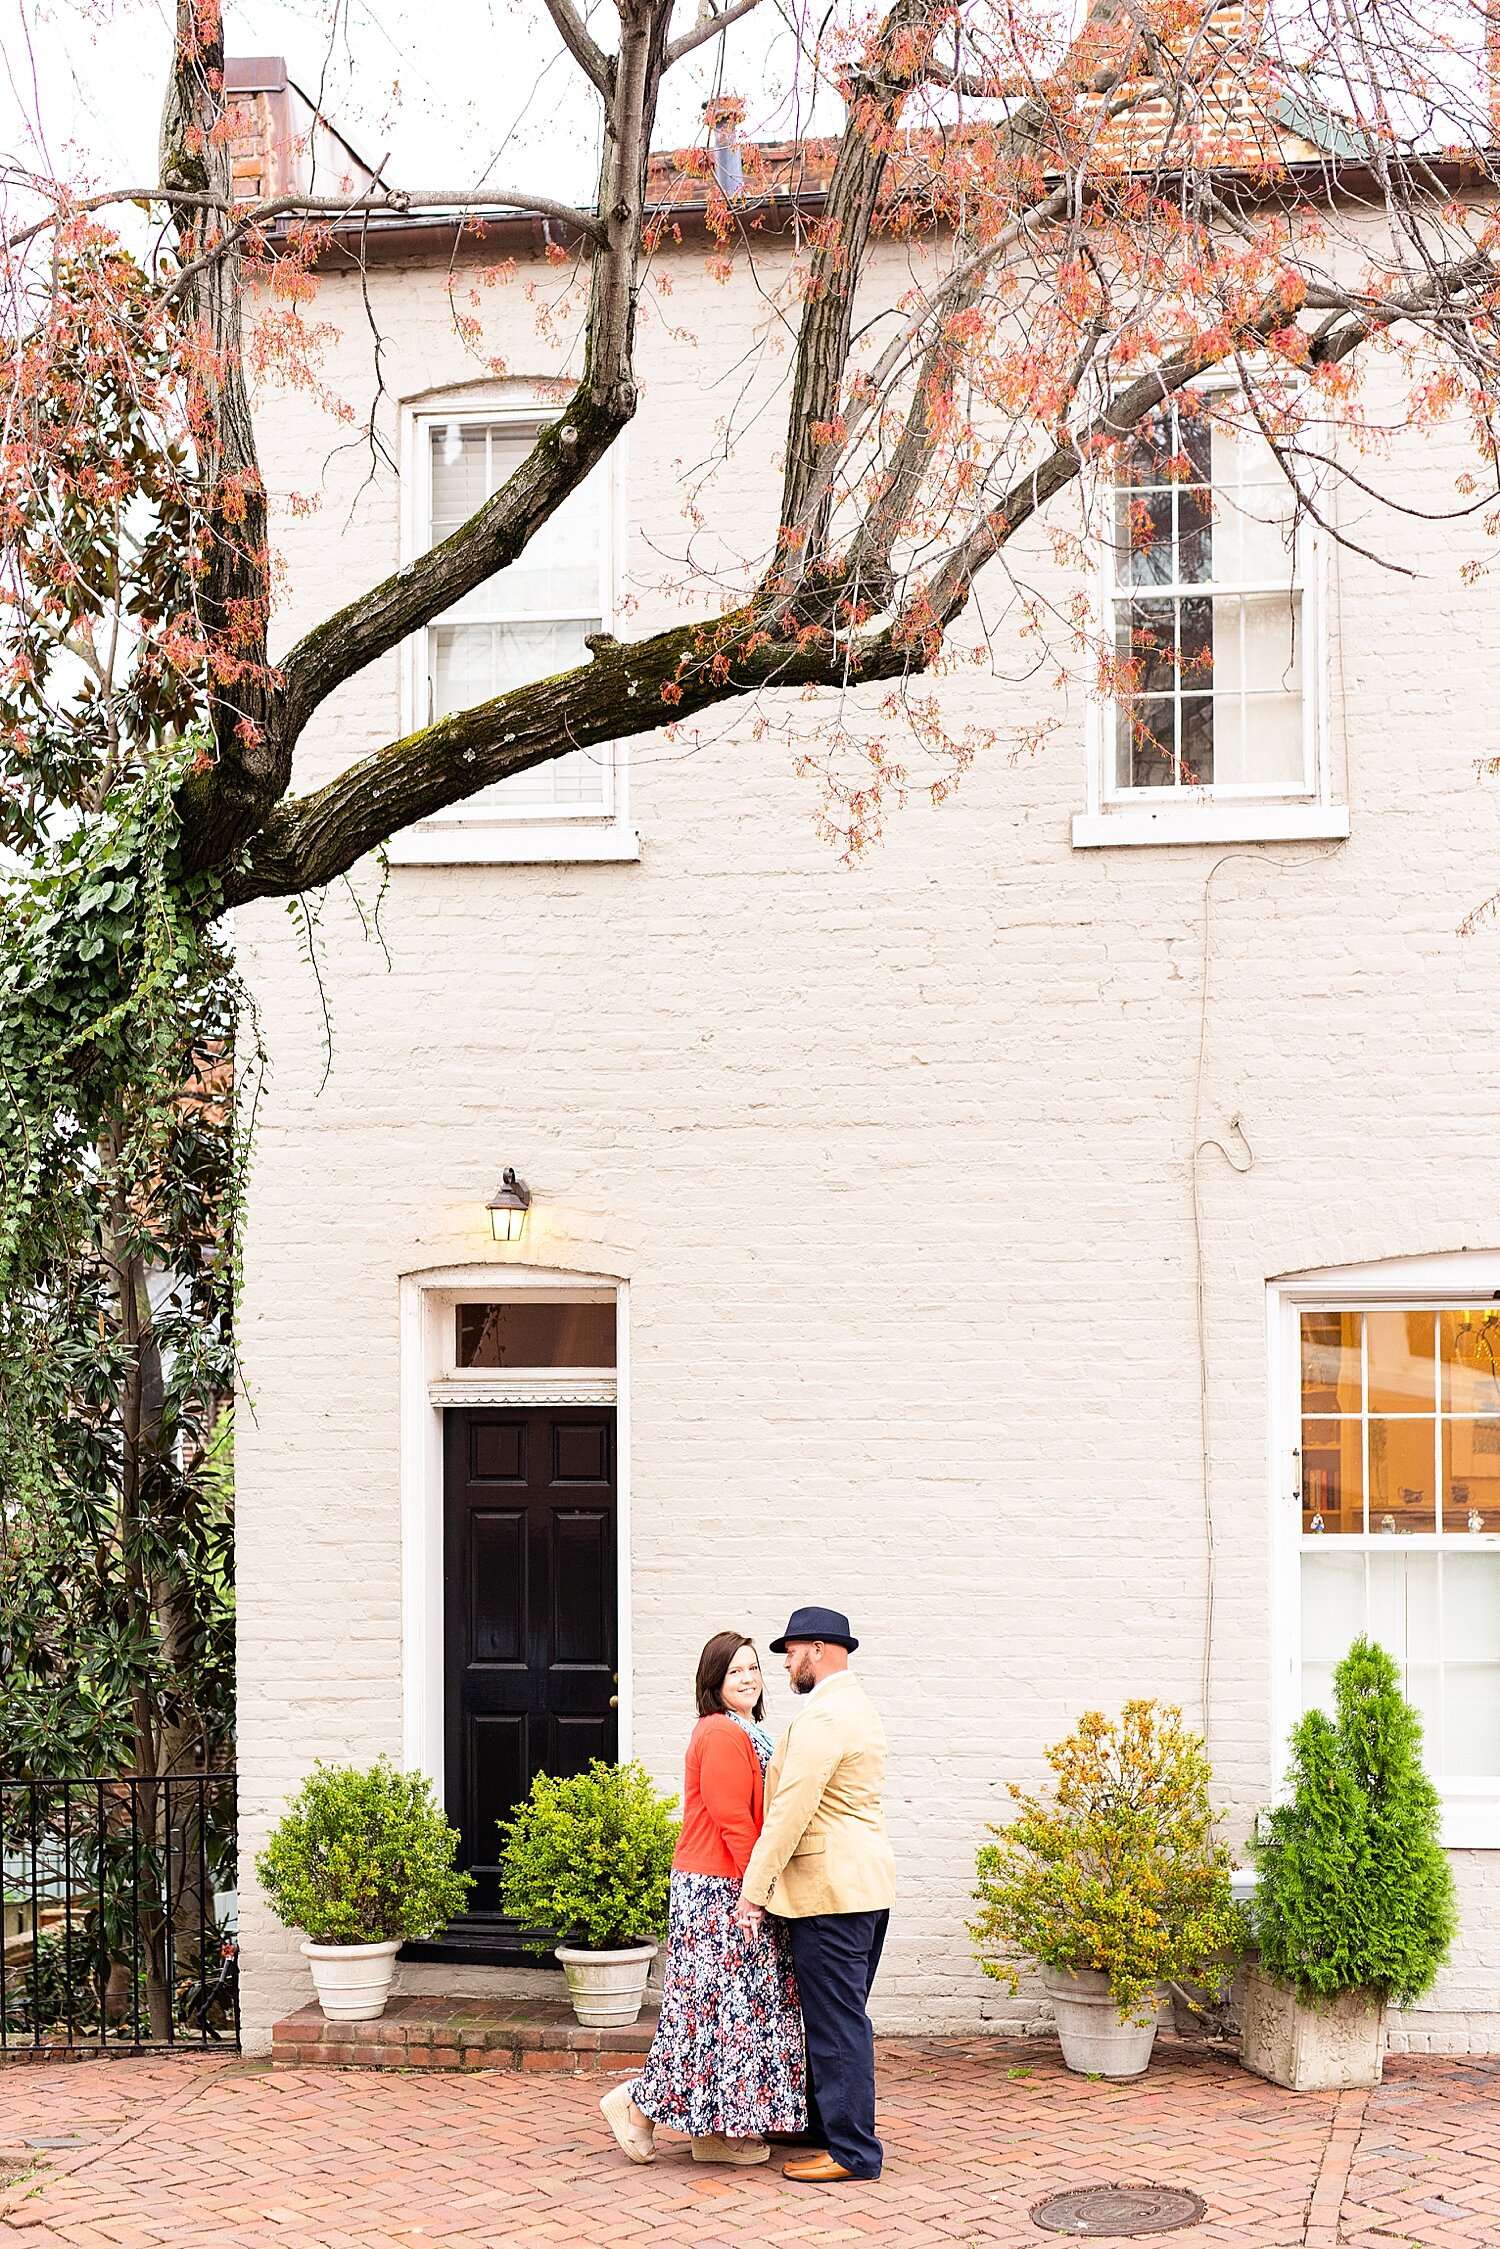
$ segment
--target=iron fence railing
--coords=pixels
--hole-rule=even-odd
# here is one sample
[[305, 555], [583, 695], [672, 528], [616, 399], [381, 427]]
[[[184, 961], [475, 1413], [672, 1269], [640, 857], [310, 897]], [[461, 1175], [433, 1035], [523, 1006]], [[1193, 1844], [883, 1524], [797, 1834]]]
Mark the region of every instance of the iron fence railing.
[[103, 2051], [238, 2042], [234, 1775], [201, 1773], [158, 1778], [127, 1776], [69, 1780], [0, 1779], [0, 2056], [82, 2047]]

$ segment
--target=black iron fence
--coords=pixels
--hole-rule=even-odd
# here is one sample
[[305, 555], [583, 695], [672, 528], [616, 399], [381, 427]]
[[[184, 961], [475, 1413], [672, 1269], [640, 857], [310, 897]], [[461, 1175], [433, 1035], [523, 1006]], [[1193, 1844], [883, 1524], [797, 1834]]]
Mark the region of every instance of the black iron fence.
[[238, 2042], [234, 1775], [204, 1773], [160, 1778], [117, 1777], [83, 1780], [0, 1780], [0, 1912], [5, 1936], [0, 1962], [0, 2057], [82, 2047], [100, 2051]]

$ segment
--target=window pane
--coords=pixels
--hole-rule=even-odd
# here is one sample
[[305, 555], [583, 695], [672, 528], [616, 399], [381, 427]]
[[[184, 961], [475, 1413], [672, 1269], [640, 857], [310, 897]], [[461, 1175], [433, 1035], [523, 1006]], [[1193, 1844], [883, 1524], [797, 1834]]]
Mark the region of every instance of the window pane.
[[1361, 1343], [1363, 1314], [1356, 1311], [1320, 1311], [1301, 1314], [1302, 1403], [1304, 1413], [1358, 1413], [1362, 1407]]
[[1281, 786], [1290, 794], [1304, 792], [1309, 786], [1306, 770], [1305, 714], [1301, 695], [1227, 694], [1216, 698], [1215, 752], [1217, 777], [1222, 786]]
[[1170, 489], [1125, 491], [1116, 497], [1117, 570], [1123, 583], [1134, 585], [1165, 584], [1173, 581], [1175, 569], [1173, 542], [1173, 496]]
[[511, 812], [548, 808], [596, 811], [606, 808], [609, 771], [607, 749], [578, 750], [526, 770], [478, 794], [472, 801], [477, 804], [493, 803], [497, 808]]
[[1301, 694], [1300, 596], [1275, 595], [1219, 596], [1212, 603], [1216, 687], [1222, 689]]
[[1118, 612], [1116, 624], [1116, 656], [1121, 666], [1128, 666], [1134, 694], [1172, 693], [1177, 684], [1176, 604], [1171, 601], [1134, 601]]
[[[453, 607], [454, 616], [503, 613], [566, 614], [597, 612], [601, 606], [601, 488], [598, 471], [576, 488], [533, 537], [517, 560]], [[514, 472], [529, 452], [530, 434], [478, 424], [435, 425], [431, 433], [432, 543], [449, 535]]]
[[435, 544], [455, 531], [509, 475], [524, 455], [519, 445], [502, 465], [491, 463], [490, 431], [487, 426], [450, 423], [432, 428], [430, 440], [432, 539]]
[[1215, 612], [1218, 605], [1209, 599], [1185, 599], [1179, 603], [1179, 642], [1178, 661], [1183, 691], [1207, 692], [1215, 685]]
[[1368, 1363], [1368, 1409], [1373, 1413], [1434, 1412], [1436, 1406], [1435, 1315], [1432, 1311], [1370, 1311], [1366, 1316], [1366, 1343]]
[[1443, 1410], [1463, 1414], [1500, 1414], [1500, 1312], [1483, 1306], [1445, 1311], [1440, 1315], [1440, 1353], [1443, 1369]]
[[1221, 581], [1269, 582], [1291, 588], [1293, 571], [1292, 495], [1289, 487], [1283, 479], [1274, 485], [1220, 488], [1217, 497], [1218, 514], [1215, 529], [1217, 569]]
[[1480, 1780], [1500, 1773], [1500, 1554], [1443, 1555], [1445, 1771], [1454, 1776]]
[[1308, 1419], [1303, 1423], [1302, 1460], [1303, 1529], [1311, 1535], [1361, 1533], [1365, 1530], [1363, 1503], [1363, 1424], [1359, 1418], [1341, 1420]]
[[1372, 1534], [1431, 1532], [1437, 1528], [1435, 1488], [1436, 1474], [1436, 1418], [1392, 1419], [1371, 1415], [1368, 1426], [1369, 1478], [1369, 1529]]
[[1208, 695], [1184, 697], [1181, 707], [1180, 740], [1181, 778], [1184, 786], [1207, 787], [1215, 778], [1215, 699]]
[[1301, 1612], [1303, 1708], [1321, 1707], [1332, 1712], [1332, 1671], [1365, 1627], [1366, 1555], [1324, 1547], [1303, 1554], [1301, 1577]]
[[1124, 788], [1157, 788], [1174, 786], [1176, 775], [1174, 747], [1175, 707], [1171, 701], [1121, 701], [1117, 711], [1117, 786]]
[[519, 1302], [462, 1305], [456, 1308], [456, 1365], [462, 1368], [610, 1367], [616, 1364], [615, 1319], [613, 1304], [547, 1304]]
[[597, 619], [563, 623], [533, 622], [506, 624], [444, 624], [433, 630], [433, 716], [438, 717], [532, 681], [543, 679], [585, 660], [584, 634], [598, 629]]
[[1451, 1533], [1500, 1532], [1500, 1417], [1444, 1421], [1443, 1428], [1444, 1486], [1443, 1530]]
[[1178, 576], [1183, 583], [1205, 584], [1214, 577], [1214, 500], [1208, 487], [1180, 486], [1178, 490], [1177, 553]]

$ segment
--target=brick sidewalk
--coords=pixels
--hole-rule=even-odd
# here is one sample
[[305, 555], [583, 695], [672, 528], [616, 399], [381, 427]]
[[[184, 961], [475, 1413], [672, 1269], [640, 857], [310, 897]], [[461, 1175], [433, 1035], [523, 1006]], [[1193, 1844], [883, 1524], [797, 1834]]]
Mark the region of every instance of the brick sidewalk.
[[[595, 2106], [602, 2079], [505, 2072], [442, 2076], [277, 2069], [230, 2060], [119, 2061], [0, 2071], [0, 2164], [47, 2166], [0, 2193], [0, 2238], [44, 2249], [485, 2249], [751, 2249], [867, 2249], [1037, 2249], [1051, 2238], [1029, 2224], [1030, 2203], [1057, 2187], [1133, 2179], [1188, 2185], [1208, 2201], [1208, 2216], [1181, 2240], [1214, 2249], [1495, 2249], [1500, 2242], [1500, 2062], [1399, 2057], [1372, 2096], [1289, 2096], [1205, 2052], [1164, 2045], [1146, 2078], [1121, 2086], [1068, 2076], [1049, 2046], [1001, 2042], [884, 2042], [879, 2053], [887, 2172], [881, 2183], [821, 2191], [784, 2183], [777, 2164], [745, 2174], [695, 2167], [678, 2141], [650, 2168], [631, 2167], [606, 2138]], [[28, 2140], [69, 2137], [85, 2143], [59, 2152], [29, 2149]]]

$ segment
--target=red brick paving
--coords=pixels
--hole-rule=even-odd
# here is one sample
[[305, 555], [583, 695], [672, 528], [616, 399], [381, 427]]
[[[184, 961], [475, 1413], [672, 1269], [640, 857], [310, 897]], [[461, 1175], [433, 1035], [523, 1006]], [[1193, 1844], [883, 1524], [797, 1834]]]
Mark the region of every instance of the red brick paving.
[[1206, 2198], [1209, 2213], [1182, 2243], [1241, 2249], [1496, 2249], [1500, 2241], [1500, 2062], [1399, 2057], [1370, 2097], [1284, 2094], [1212, 2054], [1164, 2043], [1146, 2078], [1121, 2086], [1069, 2076], [1050, 2047], [993, 2040], [883, 2042], [879, 2059], [886, 2175], [880, 2183], [820, 2191], [783, 2182], [778, 2167], [730, 2174], [694, 2165], [679, 2140], [649, 2169], [630, 2166], [607, 2138], [596, 2108], [601, 2078], [505, 2071], [433, 2075], [278, 2069], [229, 2060], [115, 2061], [0, 2072], [0, 2162], [24, 2160], [26, 2139], [77, 2132], [90, 2143], [77, 2151], [36, 2155], [37, 2179], [0, 2193], [0, 2235], [30, 2249], [530, 2249], [846, 2249], [1040, 2249], [1051, 2238], [1031, 2226], [1028, 2207], [1048, 2190], [1112, 2179], [1183, 2183]]

